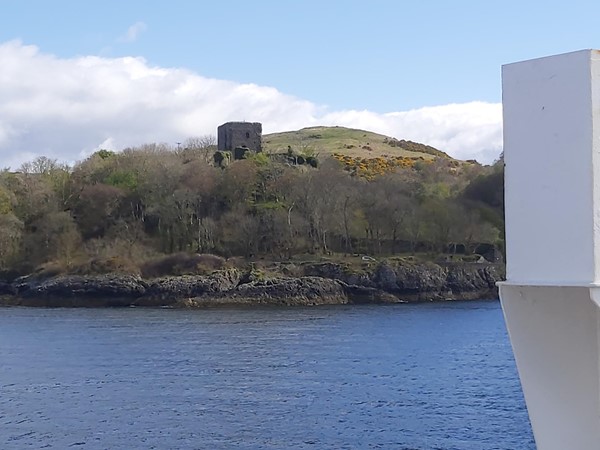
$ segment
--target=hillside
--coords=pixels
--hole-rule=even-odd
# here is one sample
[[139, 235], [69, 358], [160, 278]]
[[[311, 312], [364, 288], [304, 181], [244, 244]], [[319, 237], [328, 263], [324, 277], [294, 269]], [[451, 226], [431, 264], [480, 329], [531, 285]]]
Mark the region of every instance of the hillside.
[[[152, 277], [167, 275], [207, 274], [220, 266], [245, 267], [245, 261], [289, 261], [299, 268], [306, 261], [327, 257], [343, 261], [354, 255], [369, 255], [356, 261], [362, 265], [390, 257], [412, 258], [416, 261], [455, 262], [464, 255], [467, 262], [479, 261], [479, 254], [492, 253], [491, 261], [503, 244], [503, 162], [491, 167], [455, 160], [425, 145], [391, 140], [384, 136], [357, 130], [321, 127], [268, 136], [264, 140], [283, 155], [260, 154], [221, 165], [213, 164], [211, 145], [175, 151], [167, 146], [146, 145], [120, 152], [100, 150], [71, 167], [41, 156], [24, 166], [21, 172], [0, 171], [0, 280], [41, 273], [51, 276], [61, 274], [86, 275], [104, 273], [122, 273]], [[264, 275], [256, 271], [248, 281], [264, 281]], [[302, 276], [291, 269], [286, 276]]]
[[269, 153], [283, 153], [288, 151], [288, 145], [295, 153], [307, 154], [331, 155], [335, 153], [356, 157], [370, 158], [383, 157], [402, 157], [431, 159], [435, 156], [446, 158], [450, 158], [447, 154], [433, 147], [415, 142], [400, 140], [372, 132], [342, 127], [327, 127], [320, 126], [300, 129], [301, 130], [263, 135], [263, 150]]

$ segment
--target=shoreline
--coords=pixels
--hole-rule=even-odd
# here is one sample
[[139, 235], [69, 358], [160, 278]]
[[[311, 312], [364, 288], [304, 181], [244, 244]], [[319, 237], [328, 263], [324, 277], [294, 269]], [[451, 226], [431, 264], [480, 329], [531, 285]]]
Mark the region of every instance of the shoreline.
[[504, 278], [504, 265], [488, 263], [462, 263], [444, 264], [422, 263], [415, 264], [383, 262], [358, 272], [336, 263], [322, 262], [304, 267], [301, 276], [277, 275], [269, 277], [258, 276], [252, 271], [244, 271], [234, 268], [218, 270], [208, 275], [183, 275], [144, 279], [135, 275], [116, 274], [86, 275], [64, 275], [48, 278], [22, 277], [10, 283], [0, 283], [0, 306], [96, 308], [111, 307], [149, 307], [196, 308], [234, 306], [309, 306], [343, 304], [385, 304], [490, 299], [499, 298], [495, 283]]

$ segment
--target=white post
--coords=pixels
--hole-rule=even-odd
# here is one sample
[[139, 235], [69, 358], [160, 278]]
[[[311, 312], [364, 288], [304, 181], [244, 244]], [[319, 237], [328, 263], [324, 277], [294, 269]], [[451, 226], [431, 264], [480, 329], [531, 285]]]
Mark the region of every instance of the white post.
[[503, 87], [507, 278], [500, 286], [501, 299], [538, 450], [587, 450], [600, 448], [600, 87], [600, 52], [594, 49], [575, 52], [503, 66]]

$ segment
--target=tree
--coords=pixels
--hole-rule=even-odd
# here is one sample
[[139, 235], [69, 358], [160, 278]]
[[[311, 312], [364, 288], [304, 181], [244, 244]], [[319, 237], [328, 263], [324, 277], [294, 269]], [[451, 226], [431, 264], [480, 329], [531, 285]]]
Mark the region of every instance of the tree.
[[24, 163], [18, 171], [23, 174], [40, 177], [52, 188], [56, 195], [56, 197], [62, 208], [66, 205], [72, 195], [70, 179], [71, 175], [71, 168], [66, 164], [60, 163], [55, 159], [51, 159], [44, 156], [40, 156], [32, 161]]
[[197, 137], [191, 137], [185, 140], [182, 150], [181, 148], [177, 153], [180, 155], [184, 162], [190, 162], [195, 160], [199, 160], [205, 164], [211, 163], [213, 155], [217, 148], [217, 141], [215, 135], [204, 135]]
[[490, 223], [484, 220], [478, 210], [474, 209], [469, 210], [465, 208], [461, 208], [461, 212], [458, 217], [459, 223], [457, 229], [456, 241], [464, 244], [466, 254], [472, 254], [478, 244], [485, 243], [494, 243], [498, 240], [499, 230]]
[[36, 267], [46, 262], [57, 260], [63, 263], [67, 266], [71, 265], [76, 254], [81, 246], [81, 237], [74, 221], [68, 212], [59, 211], [46, 214], [34, 222], [23, 238], [23, 253], [24, 259], [34, 267]]
[[410, 210], [416, 208], [416, 201], [411, 197], [410, 185], [397, 175], [392, 173], [368, 183], [361, 191], [360, 199], [365, 218], [367, 238], [375, 244], [371, 250], [375, 253], [382, 253], [382, 240], [387, 239], [392, 241], [390, 252], [395, 253], [397, 249], [397, 244], [400, 237], [407, 234], [407, 223]]
[[0, 184], [0, 214], [8, 214], [12, 212], [15, 204], [16, 200], [12, 192], [5, 188]]
[[413, 199], [407, 203], [404, 222], [405, 226], [406, 236], [410, 244], [410, 249], [413, 254], [417, 251], [419, 245], [423, 239], [426, 233], [427, 223], [428, 219], [425, 212], [419, 203], [418, 203]]
[[426, 225], [425, 230], [428, 239], [432, 245], [432, 249], [441, 253], [445, 253], [454, 239], [453, 238], [458, 234], [458, 230], [461, 224], [461, 209], [454, 201], [431, 198], [425, 201], [422, 205], [424, 217], [426, 218]]
[[[353, 205], [351, 203], [353, 181], [347, 173], [340, 170], [338, 163], [330, 160], [324, 162], [318, 170], [308, 169], [300, 174], [288, 200], [297, 206], [298, 210], [306, 219], [308, 223], [308, 240], [311, 244], [312, 249], [325, 253], [330, 252], [330, 243], [331, 235], [337, 233], [342, 234], [349, 240], [351, 218]], [[346, 235], [345, 228], [349, 231]]]
[[252, 215], [248, 214], [241, 207], [223, 214], [220, 222], [224, 235], [224, 241], [233, 245], [229, 246], [235, 255], [241, 252], [247, 259], [257, 254], [260, 240], [260, 224], [258, 218]]
[[6, 270], [12, 267], [13, 261], [17, 254], [18, 254], [23, 233], [23, 223], [9, 211], [4, 213], [0, 213], [0, 270]]
[[222, 203], [222, 209], [227, 210], [235, 209], [239, 205], [246, 207], [250, 206], [255, 199], [256, 186], [259, 167], [253, 160], [240, 160], [233, 163], [223, 170], [223, 174], [217, 189], [220, 202]]
[[463, 195], [466, 199], [482, 203], [494, 209], [502, 210], [504, 206], [504, 172], [501, 168], [493, 171], [490, 173], [481, 175], [474, 179], [465, 189]]
[[88, 185], [83, 187], [73, 206], [73, 214], [76, 222], [84, 238], [87, 239], [101, 237], [105, 234], [108, 229], [114, 226], [119, 217], [118, 211], [122, 208], [122, 204], [125, 194], [123, 190], [113, 186], [108, 185], [101, 183]]

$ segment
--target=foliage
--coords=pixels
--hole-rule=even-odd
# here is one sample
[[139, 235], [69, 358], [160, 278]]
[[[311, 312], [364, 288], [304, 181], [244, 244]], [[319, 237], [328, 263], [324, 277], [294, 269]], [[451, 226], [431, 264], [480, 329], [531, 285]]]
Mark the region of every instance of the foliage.
[[225, 259], [219, 256], [210, 254], [191, 254], [180, 252], [170, 255], [163, 256], [147, 261], [141, 265], [141, 272], [142, 276], [148, 278], [172, 275], [201, 274], [208, 274], [225, 266]]
[[258, 153], [251, 153], [247, 154], [246, 159], [253, 161], [253, 162], [259, 166], [268, 166], [270, 162], [270, 160], [267, 154], [262, 152]]
[[112, 157], [116, 154], [115, 153], [109, 150], [104, 149], [100, 149], [100, 150], [96, 152], [96, 154], [99, 158], [103, 159], [107, 159]]
[[[187, 141], [184, 148], [173, 149], [165, 145], [150, 144], [117, 152], [101, 150], [71, 167], [43, 157], [26, 164], [17, 173], [0, 172], [0, 270], [26, 273], [36, 270], [91, 273], [119, 271], [156, 276], [168, 274], [203, 273], [222, 267], [228, 257], [289, 259], [306, 254], [330, 255], [335, 253], [381, 255], [457, 252], [472, 253], [479, 243], [502, 244], [502, 194], [503, 164], [487, 167], [420, 152], [392, 153], [406, 142], [387, 140], [388, 154], [376, 153], [384, 138], [352, 129], [353, 140], [330, 157], [319, 146], [348, 136], [347, 128], [313, 128], [305, 132], [304, 153], [298, 144], [277, 157], [262, 152], [239, 161], [229, 161], [229, 152], [215, 151], [213, 139]], [[288, 158], [302, 159], [305, 164], [291, 164]], [[347, 153], [360, 149], [362, 156]]]
[[434, 147], [406, 140], [398, 140], [395, 138], [385, 138], [383, 143], [386, 143], [392, 147], [398, 147], [408, 151], [415, 152], [424, 153], [432, 155], [437, 157], [448, 158], [448, 155], [435, 148]]
[[[373, 158], [353, 157], [348, 155], [344, 155], [340, 153], [334, 153], [332, 157], [343, 164], [344, 168], [351, 173], [364, 178], [368, 180], [372, 180], [376, 177], [397, 170], [395, 169], [413, 168], [415, 164], [416, 160], [413, 158], [399, 156], [393, 157], [379, 157]], [[419, 161], [424, 161], [421, 157]]]
[[118, 170], [113, 172], [104, 180], [107, 185], [122, 189], [129, 192], [135, 191], [138, 186], [138, 182], [139, 182], [137, 174], [133, 172], [122, 170]]
[[226, 151], [216, 151], [213, 156], [214, 163], [219, 167], [224, 167], [228, 166], [231, 160], [231, 153]]

